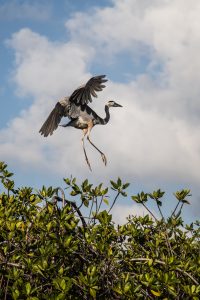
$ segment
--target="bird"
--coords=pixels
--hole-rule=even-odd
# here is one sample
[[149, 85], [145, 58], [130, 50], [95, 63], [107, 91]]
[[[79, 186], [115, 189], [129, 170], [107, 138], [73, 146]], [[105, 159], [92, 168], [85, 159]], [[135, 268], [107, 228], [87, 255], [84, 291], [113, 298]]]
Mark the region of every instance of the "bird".
[[[71, 126], [77, 129], [81, 129], [83, 131], [83, 135], [81, 140], [85, 158], [85, 160], [91, 172], [92, 170], [85, 148], [84, 139], [86, 135], [88, 141], [101, 155], [103, 163], [107, 166], [107, 159], [104, 153], [92, 142], [90, 138], [90, 134], [92, 129], [95, 125], [105, 125], [110, 121], [110, 116], [109, 109], [112, 107], [121, 107], [123, 106], [112, 100], [108, 101], [105, 107], [105, 118], [101, 118], [87, 103], [92, 102], [92, 97], [97, 98], [97, 92], [102, 91], [105, 87], [104, 83], [108, 81], [105, 77], [107, 75], [98, 75], [91, 78], [83, 85], [74, 90], [70, 96], [66, 96], [62, 98], [58, 101], [39, 131], [39, 133], [45, 137], [52, 135], [54, 131], [59, 127], [57, 126], [65, 127], [69, 127]], [[69, 117], [69, 122], [65, 124], [60, 124], [62, 117]]]

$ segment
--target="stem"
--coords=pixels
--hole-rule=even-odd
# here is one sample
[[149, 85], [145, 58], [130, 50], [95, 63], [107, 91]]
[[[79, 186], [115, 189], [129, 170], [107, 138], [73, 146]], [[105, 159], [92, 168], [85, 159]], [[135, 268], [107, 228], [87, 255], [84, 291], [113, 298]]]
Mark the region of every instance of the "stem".
[[0, 262], [0, 265], [6, 264], [5, 265], [21, 268], [24, 268], [24, 266], [20, 264], [16, 263], [6, 262]]
[[114, 205], [116, 201], [120, 194], [120, 192], [118, 192], [117, 195], [116, 195], [114, 200], [109, 210], [108, 209], [108, 214], [110, 212]]
[[[167, 247], [170, 253], [171, 254], [172, 254], [172, 250], [169, 240], [169, 236], [168, 236], [166, 224], [165, 225], [165, 236]], [[157, 222], [158, 220], [155, 216], [148, 208], [143, 202], [142, 204], [153, 217]], [[157, 205], [163, 219], [164, 219], [162, 212], [160, 209], [160, 207], [158, 205], [157, 203]]]
[[[66, 203], [72, 206], [75, 210], [79, 216], [81, 220], [82, 224], [85, 230], [87, 227], [87, 225], [83, 216], [81, 212], [77, 206], [75, 202], [70, 201], [66, 199], [64, 199], [65, 203]], [[54, 199], [58, 201], [64, 200], [58, 196], [54, 196]]]
[[[183, 270], [178, 267], [176, 267], [175, 270], [187, 276], [197, 285], [199, 285], [199, 282], [191, 275], [187, 272]], [[152, 259], [148, 258], [133, 258], [129, 260], [133, 261], [149, 261]], [[162, 265], [168, 265], [163, 261], [155, 259], [154, 262]]]
[[[91, 206], [89, 216], [89, 220], [90, 220], [93, 206], [94, 204], [94, 197], [93, 197]], [[87, 222], [90, 223], [90, 221]]]
[[174, 215], [177, 209], [180, 202], [179, 200], [174, 210], [171, 215], [171, 217]]
[[3, 279], [3, 275], [1, 276], [0, 287], [2, 286]]
[[7, 292], [8, 288], [9, 278], [8, 278], [5, 291], [4, 300], [8, 299], [7, 298]]
[[56, 194], [58, 197], [58, 191], [60, 191], [62, 196], [62, 206], [64, 209], [65, 203], [65, 196], [64, 192], [62, 188], [58, 187], [57, 190]]
[[156, 203], [161, 216], [163, 220], [165, 220], [162, 212], [160, 207], [157, 202], [156, 200]]
[[100, 208], [102, 204], [103, 198], [103, 196], [101, 196], [101, 198], [98, 209], [97, 210], [97, 215], [99, 212]]
[[151, 215], [157, 222], [158, 220], [155, 216], [143, 202], [142, 204]]

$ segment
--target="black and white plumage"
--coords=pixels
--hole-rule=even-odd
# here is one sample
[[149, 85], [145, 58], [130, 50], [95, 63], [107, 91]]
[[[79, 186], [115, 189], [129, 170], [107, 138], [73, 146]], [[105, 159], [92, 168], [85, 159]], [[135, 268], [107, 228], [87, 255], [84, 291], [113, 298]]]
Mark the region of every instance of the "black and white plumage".
[[84, 138], [87, 134], [87, 139], [94, 148], [100, 152], [103, 161], [106, 165], [107, 161], [106, 157], [103, 152], [98, 149], [90, 140], [90, 132], [92, 128], [96, 125], [103, 125], [107, 124], [110, 118], [109, 109], [111, 107], [120, 107], [122, 106], [113, 101], [109, 101], [105, 106], [106, 117], [104, 119], [98, 116], [88, 105], [89, 102], [92, 102], [92, 97], [97, 97], [96, 92], [102, 91], [105, 86], [104, 84], [107, 80], [104, 75], [102, 75], [93, 77], [84, 85], [78, 88], [72, 93], [70, 97], [65, 97], [56, 103], [54, 108], [41, 128], [39, 132], [46, 137], [53, 134], [54, 130], [56, 130], [62, 118], [63, 117], [67, 117], [71, 120], [67, 124], [59, 126], [67, 127], [70, 126], [83, 130], [83, 139], [82, 137], [83, 148], [87, 164], [91, 171], [91, 167], [85, 150], [84, 142]]

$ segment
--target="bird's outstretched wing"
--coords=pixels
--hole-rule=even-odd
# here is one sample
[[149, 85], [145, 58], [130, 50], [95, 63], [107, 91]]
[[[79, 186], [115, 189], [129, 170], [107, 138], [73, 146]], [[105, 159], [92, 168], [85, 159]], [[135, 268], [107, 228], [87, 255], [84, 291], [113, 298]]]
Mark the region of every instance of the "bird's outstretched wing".
[[59, 102], [57, 102], [57, 103], [52, 111], [45, 122], [42, 126], [39, 132], [42, 133], [40, 134], [45, 136], [43, 137], [47, 137], [48, 135], [52, 135], [54, 130], [57, 129], [59, 122], [60, 124], [61, 119], [65, 114], [65, 107]]
[[104, 78], [107, 75], [100, 75], [91, 78], [85, 85], [78, 88], [74, 91], [70, 97], [65, 97], [57, 103], [45, 122], [42, 126], [39, 132], [46, 137], [53, 134], [53, 132], [58, 126], [63, 116], [66, 116], [73, 119], [78, 117], [80, 115], [80, 111], [83, 110], [89, 101], [92, 102], [92, 96], [97, 97], [96, 92], [100, 91], [106, 86], [102, 84], [108, 80]]
[[92, 77], [85, 85], [78, 88], [73, 92], [69, 98], [69, 101], [77, 105], [85, 105], [89, 103], [87, 102], [92, 102], [92, 95], [93, 97], [97, 97], [97, 96], [96, 92], [101, 91], [105, 86], [103, 83], [107, 82], [107, 78], [106, 80], [105, 77], [107, 75], [100, 75], [98, 76]]

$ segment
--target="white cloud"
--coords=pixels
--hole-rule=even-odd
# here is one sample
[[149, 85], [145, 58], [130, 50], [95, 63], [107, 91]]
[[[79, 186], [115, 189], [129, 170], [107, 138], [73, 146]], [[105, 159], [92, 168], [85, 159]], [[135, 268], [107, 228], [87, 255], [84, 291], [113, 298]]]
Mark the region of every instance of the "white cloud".
[[[113, 221], [117, 224], [123, 224], [127, 223], [127, 218], [130, 216], [140, 216], [144, 217], [145, 215], [149, 214], [147, 210], [143, 207], [140, 206], [136, 204], [131, 205], [123, 204], [116, 204], [113, 208], [111, 212], [113, 217]], [[155, 217], [156, 215], [154, 211], [153, 211], [152, 211]], [[150, 214], [151, 218], [153, 217]]]
[[[111, 56], [126, 50], [132, 55], [147, 55], [149, 62], [146, 74], [140, 75], [128, 83], [118, 83], [110, 80], [106, 88], [92, 105], [100, 115], [104, 115], [103, 107], [105, 99], [113, 99], [122, 104], [124, 108], [112, 109], [110, 122], [106, 127], [98, 126], [92, 132], [91, 139], [108, 155], [108, 165], [105, 169], [98, 153], [94, 151], [87, 145], [88, 153], [95, 175], [103, 179], [111, 177], [115, 174], [126, 177], [139, 178], [149, 183], [156, 180], [169, 182], [180, 181], [185, 183], [190, 182], [197, 186], [200, 179], [200, 138], [199, 134], [200, 124], [199, 118], [200, 104], [200, 63], [198, 59], [200, 47], [198, 16], [200, 12], [200, 1], [193, 0], [189, 3], [179, 0], [149, 1], [115, 0], [112, 7], [95, 9], [92, 13], [76, 13], [71, 19], [67, 21], [66, 25], [71, 34], [71, 39], [65, 43], [52, 42], [45, 37], [28, 29], [23, 29], [13, 35], [8, 44], [14, 49], [16, 56], [16, 65], [13, 75], [19, 94], [33, 96], [32, 106], [11, 122], [7, 128], [0, 131], [0, 155], [6, 160], [13, 159], [19, 163], [25, 164], [63, 175], [68, 169], [70, 173], [88, 176], [88, 171], [85, 163], [80, 141], [81, 132], [76, 130], [59, 128], [52, 137], [45, 139], [39, 136], [38, 131], [50, 111], [59, 97], [70, 93], [80, 84], [88, 79], [91, 75], [87, 67], [102, 59], [102, 65], [106, 64]], [[152, 78], [148, 71], [155, 65], [160, 65], [162, 70], [156, 73], [156, 78]]]
[[23, 29], [13, 35], [11, 40], [7, 41], [7, 44], [14, 48], [16, 55], [16, 68], [14, 74], [14, 79], [18, 87], [18, 91], [22, 94], [28, 94], [36, 98], [36, 102], [41, 96], [50, 97], [58, 97], [58, 95], [63, 96], [66, 92], [70, 92], [70, 88], [74, 88], [74, 85], [77, 84], [77, 77], [84, 81], [85, 77], [84, 74], [88, 61], [92, 55], [92, 50], [88, 47], [81, 47], [75, 43], [71, 42], [65, 43], [61, 43], [51, 42], [45, 37], [33, 32], [29, 29]]
[[0, 19], [3, 20], [29, 20], [42, 21], [46, 21], [51, 15], [51, 10], [50, 6], [35, 2], [34, 4], [30, 1], [29, 1], [8, 0], [10, 1], [5, 1], [5, 3], [1, 3], [0, 6]]
[[[196, 0], [190, 2], [178, 0], [172, 1], [160, 1], [156, 0], [150, 1], [117, 0], [113, 2], [113, 7], [107, 7], [103, 9], [97, 9], [92, 13], [76, 13], [73, 18], [66, 22], [66, 26], [71, 34], [72, 40], [82, 41], [83, 44], [93, 44], [97, 45], [97, 52], [101, 53], [100, 59], [105, 59], [105, 54], [111, 53], [112, 55], [123, 51], [124, 50], [129, 51], [133, 56], [146, 54], [150, 60], [149, 67], [162, 65], [163, 72], [157, 78], [158, 83], [162, 85], [166, 85], [168, 90], [172, 93], [167, 99], [168, 103], [173, 105], [173, 110], [167, 106], [167, 112], [174, 115], [184, 112], [185, 118], [187, 113], [199, 115], [200, 100], [198, 96], [200, 92], [199, 79], [200, 62], [197, 58], [200, 50], [200, 24], [198, 21], [198, 16], [200, 12], [200, 2]], [[163, 95], [159, 99], [152, 99], [151, 106], [163, 106]], [[144, 92], [145, 82], [142, 82], [140, 87]], [[160, 96], [159, 90], [156, 91], [157, 96]], [[151, 98], [147, 94], [148, 100]], [[190, 115], [190, 120], [194, 117]]]

